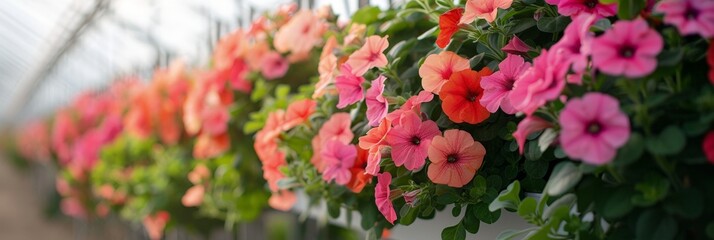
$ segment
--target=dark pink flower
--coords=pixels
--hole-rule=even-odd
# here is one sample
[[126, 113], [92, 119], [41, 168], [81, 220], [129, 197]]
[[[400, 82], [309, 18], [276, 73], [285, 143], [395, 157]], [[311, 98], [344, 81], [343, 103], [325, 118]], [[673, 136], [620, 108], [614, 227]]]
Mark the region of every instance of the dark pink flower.
[[420, 168], [425, 164], [425, 160], [427, 156], [428, 148], [430, 146], [432, 138], [441, 134], [438, 127], [434, 121], [429, 120], [422, 122], [420, 116], [412, 112], [406, 112], [401, 118], [399, 125], [395, 126], [387, 135], [387, 141], [392, 148], [391, 155], [396, 166], [400, 166], [404, 165], [408, 170], [416, 170]]
[[714, 1], [708, 0], [664, 0], [655, 6], [655, 10], [658, 12], [664, 13], [664, 22], [676, 26], [679, 31], [682, 35], [698, 34], [705, 38], [714, 37]]
[[528, 53], [532, 48], [515, 35], [513, 37], [501, 50], [507, 53], [511, 54], [520, 55], [524, 55]]
[[516, 79], [530, 67], [529, 63], [525, 62], [523, 58], [517, 55], [508, 54], [508, 55], [499, 65], [499, 71], [487, 76], [484, 76], [481, 81], [481, 85], [484, 90], [483, 96], [479, 102], [490, 112], [495, 114], [499, 107], [507, 114], [513, 114], [518, 111], [511, 104], [509, 95], [513, 89]]
[[284, 76], [288, 70], [289, 66], [289, 62], [278, 53], [276, 52], [271, 52], [264, 55], [261, 66], [261, 72], [264, 77], [269, 80], [279, 78]]
[[614, 16], [617, 12], [617, 3], [606, 4], [600, 3], [599, 0], [559, 0], [558, 5], [558, 12], [563, 15], [568, 16], [577, 16], [581, 14], [592, 14], [596, 15], [600, 17], [607, 17]]
[[387, 115], [388, 111], [388, 103], [383, 94], [385, 86], [384, 82], [387, 78], [381, 74], [378, 78], [372, 81], [372, 86], [367, 90], [366, 95], [366, 100], [367, 110], [366, 115], [370, 126], [375, 126], [379, 125], [380, 121]]
[[385, 173], [377, 175], [377, 183], [375, 187], [375, 203], [378, 209], [388, 221], [393, 224], [397, 217], [391, 199], [391, 191], [389, 186], [391, 183], [392, 177], [389, 172], [385, 172]]
[[363, 88], [362, 83], [365, 81], [363, 77], [353, 74], [351, 66], [347, 64], [343, 64], [341, 67], [341, 74], [335, 80], [335, 84], [337, 88], [339, 95], [339, 100], [337, 106], [340, 109], [360, 101], [364, 98]]
[[590, 32], [590, 28], [596, 19], [596, 15], [586, 14], [583, 14], [573, 17], [573, 21], [566, 28], [563, 36], [551, 49], [551, 51], [558, 50], [562, 50], [567, 56], [568, 61], [572, 62], [572, 68], [574, 72], [579, 73], [584, 72], [587, 66], [589, 57], [591, 53], [592, 42], [594, 38], [594, 34]]
[[714, 164], [714, 131], [709, 131], [704, 138], [702, 145], [702, 149], [709, 163]]
[[530, 115], [532, 116], [527, 116], [518, 124], [517, 129], [513, 134], [513, 138], [514, 137], [519, 147], [519, 153], [523, 154], [525, 142], [528, 135], [543, 129], [549, 128], [553, 126], [550, 122], [546, 121], [541, 118], [534, 115]]
[[542, 50], [541, 55], [535, 58], [533, 66], [521, 75], [516, 81], [513, 89], [509, 95], [511, 103], [516, 110], [521, 111], [529, 115], [533, 114], [538, 108], [542, 106], [548, 101], [556, 99], [559, 97], [566, 84], [566, 74], [569, 69], [568, 62], [564, 53], [556, 49], [551, 51]]
[[348, 183], [352, 176], [350, 169], [354, 164], [357, 154], [355, 146], [350, 144], [346, 144], [336, 140], [326, 141], [321, 151], [321, 156], [322, 160], [325, 165], [325, 169], [323, 173], [323, 179], [328, 182], [335, 180], [336, 184], [344, 185]]
[[632, 78], [643, 77], [653, 72], [657, 65], [657, 56], [663, 48], [663, 39], [656, 31], [650, 28], [645, 20], [641, 19], [637, 19], [632, 21], [621, 20], [614, 24], [613, 27], [594, 40], [592, 52], [593, 66], [605, 73], [611, 75], [622, 75]]
[[422, 103], [429, 102], [433, 99], [434, 95], [430, 92], [426, 91], [421, 91], [416, 95], [409, 98], [400, 108], [395, 110], [388, 114], [386, 118], [391, 121], [395, 124], [399, 124], [399, 120], [402, 115], [403, 114], [409, 111], [411, 111], [419, 115], [421, 114], [421, 107], [420, 109]]

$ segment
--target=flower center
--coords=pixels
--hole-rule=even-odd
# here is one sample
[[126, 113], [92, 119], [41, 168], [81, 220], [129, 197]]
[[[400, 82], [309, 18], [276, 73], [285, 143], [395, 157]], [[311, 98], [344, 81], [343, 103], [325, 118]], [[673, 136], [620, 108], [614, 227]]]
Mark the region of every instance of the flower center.
[[690, 6], [688, 6], [686, 11], [685, 13], [685, 17], [686, 15], [687, 19], [693, 20], [698, 18], [699, 12], [698, 10]]
[[515, 81], [515, 79], [507, 79], [506, 84], [504, 86], [506, 90], [513, 90]]
[[449, 163], [453, 163], [457, 161], [458, 160], [458, 156], [455, 154], [451, 154], [447, 156], [447, 162]]
[[596, 7], [598, 2], [598, 0], [586, 0], [584, 3], [586, 7], [590, 8], [591, 9]]
[[415, 145], [419, 145], [421, 141], [421, 139], [419, 137], [415, 136], [414, 135], [411, 139], [411, 143]]
[[379, 53], [371, 53], [368, 59], [369, 62], [374, 61], [379, 57]]
[[625, 46], [621, 49], [620, 54], [621, 56], [627, 58], [632, 58], [630, 57], [634, 56], [635, 50], [635, 48], [631, 46]]
[[470, 92], [467, 95], [467, 99], [471, 102], [475, 102], [478, 96], [478, 93]]
[[592, 122], [588, 125], [587, 129], [588, 133], [593, 134], [597, 134], [602, 130], [602, 126], [597, 122]]
[[446, 68], [448, 69], [444, 69], [441, 74], [442, 79], [444, 79], [448, 80], [452, 74], [453, 72], [451, 68]]

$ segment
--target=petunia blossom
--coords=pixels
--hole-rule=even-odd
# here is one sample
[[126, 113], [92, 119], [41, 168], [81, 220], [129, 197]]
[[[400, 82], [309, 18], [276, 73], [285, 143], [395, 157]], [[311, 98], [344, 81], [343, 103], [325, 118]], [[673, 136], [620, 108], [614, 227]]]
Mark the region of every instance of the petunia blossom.
[[359, 147], [362, 149], [369, 150], [365, 170], [367, 174], [375, 175], [379, 172], [382, 153], [380, 152], [389, 145], [386, 142], [386, 138], [387, 134], [391, 129], [391, 121], [387, 119], [383, 119], [380, 123], [379, 126], [371, 129], [366, 133], [366, 135], [359, 138]]
[[614, 16], [617, 12], [617, 3], [604, 4], [597, 0], [559, 0], [558, 4], [558, 13], [567, 16], [575, 17], [584, 14], [591, 14], [595, 15], [599, 17], [607, 17]]
[[627, 141], [630, 135], [630, 125], [628, 117], [620, 110], [619, 103], [615, 98], [605, 94], [595, 92], [586, 94], [582, 98], [570, 99], [560, 114], [559, 119], [561, 130], [559, 139], [564, 152], [571, 158], [576, 159], [580, 159], [587, 163], [595, 165], [600, 165], [608, 163], [613, 160], [618, 148], [624, 145]]
[[336, 140], [346, 144], [352, 141], [354, 135], [350, 129], [351, 123], [351, 119], [349, 113], [336, 113], [331, 116], [329, 120], [325, 122], [321, 128], [318, 133], [321, 137], [323, 141]]
[[428, 151], [428, 155], [431, 162], [427, 171], [427, 175], [432, 182], [458, 188], [462, 187], [471, 181], [475, 175], [477, 170], [482, 166], [483, 161], [486, 151], [484, 147], [480, 142], [474, 141], [472, 136], [466, 131], [455, 129], [450, 129], [444, 132], [444, 136], [438, 136], [434, 137]]
[[495, 113], [498, 109], [500, 107], [502, 111], [508, 114], [515, 114], [517, 111], [510, 102], [510, 95], [513, 89], [515, 81], [530, 67], [530, 63], [525, 62], [523, 58], [517, 55], [508, 54], [506, 58], [499, 64], [499, 71], [487, 76], [482, 77], [480, 83], [483, 90], [483, 95], [480, 100], [480, 102], [490, 113]]
[[268, 201], [269, 206], [277, 210], [283, 211], [287, 211], [291, 209], [294, 205], [297, 200], [296, 194], [291, 191], [285, 190], [280, 190], [272, 193]]
[[352, 177], [350, 169], [353, 166], [357, 156], [356, 149], [354, 145], [343, 143], [337, 140], [331, 140], [326, 142], [321, 150], [321, 156], [322, 160], [325, 164], [325, 169], [323, 173], [323, 179], [328, 182], [335, 180], [336, 183], [340, 185], [346, 185]]
[[383, 67], [387, 65], [388, 61], [383, 52], [389, 47], [388, 36], [382, 37], [374, 35], [366, 38], [365, 43], [362, 47], [350, 55], [346, 63], [347, 64], [352, 67], [352, 75], [361, 76], [373, 67]]
[[562, 50], [554, 50], [552, 51], [542, 50], [541, 54], [533, 60], [533, 66], [521, 75], [514, 84], [514, 87], [509, 96], [511, 104], [519, 111], [523, 112], [527, 115], [531, 115], [548, 101], [556, 99], [560, 96], [566, 84], [566, 75], [569, 69], [569, 64]]
[[707, 61], [709, 68], [709, 80], [713, 86], [714, 84], [714, 42], [710, 42], [709, 47], [707, 53]]
[[393, 224], [397, 217], [394, 207], [391, 200], [391, 190], [389, 186], [391, 183], [392, 177], [389, 171], [381, 174], [377, 175], [377, 183], [375, 187], [375, 203], [379, 211], [380, 211], [387, 221]]
[[451, 77], [452, 73], [462, 71], [470, 68], [469, 61], [453, 52], [449, 51], [444, 51], [438, 54], [432, 54], [427, 57], [419, 69], [419, 75], [422, 79], [422, 86], [425, 90], [438, 95], [444, 83]]
[[440, 31], [437, 37], [436, 43], [440, 48], [444, 48], [448, 45], [451, 40], [452, 36], [459, 30], [459, 22], [464, 12], [464, 8], [454, 8], [440, 15], [439, 20], [439, 27]]
[[184, 195], [182, 197], [181, 202], [183, 206], [190, 207], [200, 206], [202, 204], [205, 192], [205, 187], [202, 185], [195, 185], [188, 189]]
[[515, 35], [509, 41], [501, 50], [509, 54], [519, 55], [523, 55], [527, 54], [531, 49], [532, 51], [532, 47], [528, 45], [524, 42], [516, 35]]
[[383, 95], [385, 86], [384, 83], [386, 79], [385, 75], [380, 75], [377, 79], [373, 80], [371, 87], [367, 90], [366, 95], [366, 100], [365, 100], [367, 107], [366, 115], [370, 126], [377, 126], [382, 119], [387, 115], [388, 111], [388, 103]]
[[337, 76], [335, 80], [335, 85], [337, 88], [339, 94], [339, 98], [338, 102], [337, 107], [341, 109], [347, 106], [355, 103], [361, 101], [364, 97], [364, 89], [362, 84], [365, 80], [361, 75], [357, 75], [352, 72], [352, 67], [346, 63], [341, 66], [341, 75]]
[[274, 45], [277, 50], [282, 53], [290, 52], [297, 55], [308, 53], [312, 48], [320, 43], [322, 34], [326, 31], [326, 23], [323, 21], [310, 10], [301, 10], [291, 18], [288, 23], [282, 26], [275, 34], [274, 41]]
[[387, 141], [392, 148], [391, 155], [396, 166], [400, 166], [404, 165], [407, 169], [412, 171], [417, 170], [424, 165], [431, 139], [441, 133], [437, 125], [434, 121], [428, 120], [422, 122], [420, 116], [412, 112], [407, 112], [401, 117], [400, 124], [392, 128], [387, 135]]
[[410, 111], [415, 113], [419, 115], [421, 114], [421, 104], [432, 101], [434, 96], [431, 92], [425, 91], [421, 91], [416, 95], [409, 98], [400, 108], [388, 113], [386, 119], [391, 120], [394, 124], [398, 124], [400, 119], [403, 114]]
[[706, 0], [663, 0], [654, 7], [656, 12], [664, 13], [664, 22], [676, 26], [680, 33], [684, 35], [698, 34], [705, 38], [709, 38], [714, 37], [714, 1]]
[[298, 125], [309, 121], [310, 116], [315, 112], [317, 103], [316, 101], [309, 99], [302, 99], [304, 100], [293, 101], [288, 107], [286, 111], [285, 118], [285, 122], [283, 127], [284, 131], [290, 129]]
[[521, 120], [517, 126], [517, 130], [513, 133], [513, 137], [514, 137], [518, 145], [520, 154], [523, 154], [525, 142], [527, 137], [531, 134], [538, 131], [548, 128], [553, 127], [553, 124], [541, 118], [534, 115], [530, 115]]
[[710, 164], [714, 164], [714, 131], [711, 131], [706, 134], [702, 143], [702, 149], [706, 158]]
[[591, 52], [592, 44], [595, 35], [589, 31], [596, 19], [596, 15], [586, 14], [581, 14], [573, 18], [573, 20], [565, 29], [563, 37], [551, 48], [551, 51], [558, 50], [562, 50], [563, 53], [567, 55], [568, 61], [572, 62], [572, 69], [575, 73], [582, 74], [586, 69]]
[[496, 19], [497, 15], [498, 9], [509, 9], [514, 0], [468, 0], [466, 3], [465, 12], [463, 16], [460, 21], [461, 24], [469, 24], [478, 18], [479, 19], [483, 19], [490, 23]]
[[272, 52], [265, 54], [263, 58], [261, 66], [261, 74], [268, 80], [270, 80], [282, 77], [287, 73], [289, 66], [288, 61], [284, 58], [277, 52]]
[[352, 167], [350, 169], [351, 174], [351, 178], [346, 187], [354, 193], [359, 193], [363, 190], [365, 186], [371, 182], [373, 176], [365, 173], [366, 164], [368, 156], [368, 150], [357, 148], [357, 156]]
[[469, 69], [454, 73], [448, 82], [443, 86], [439, 96], [442, 101], [442, 108], [444, 112], [450, 120], [456, 123], [460, 123], [464, 122], [472, 124], [477, 124], [487, 119], [490, 115], [489, 111], [481, 105], [480, 101], [484, 95], [484, 90], [480, 84], [482, 77], [491, 74], [491, 69], [485, 68], [478, 72]]
[[228, 132], [222, 134], [214, 136], [203, 134], [199, 135], [195, 144], [193, 152], [193, 156], [198, 159], [205, 159], [214, 157], [218, 156], [230, 148], [230, 138]]
[[645, 20], [641, 19], [630, 21], [622, 20], [615, 23], [612, 28], [594, 40], [592, 52], [593, 66], [605, 73], [611, 75], [623, 75], [630, 78], [634, 78], [643, 77], [653, 72], [657, 65], [657, 56], [663, 48], [663, 40], [657, 31], [650, 28]]
[[163, 235], [164, 229], [170, 218], [170, 214], [165, 211], [160, 211], [154, 214], [146, 216], [143, 220], [143, 225], [146, 230], [148, 235], [151, 240], [157, 240], [161, 239]]

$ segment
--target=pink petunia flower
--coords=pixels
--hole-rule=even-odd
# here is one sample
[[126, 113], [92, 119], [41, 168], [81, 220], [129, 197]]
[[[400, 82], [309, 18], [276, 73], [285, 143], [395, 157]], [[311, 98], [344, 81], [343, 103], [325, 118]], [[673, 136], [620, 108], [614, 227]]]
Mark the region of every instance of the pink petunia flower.
[[388, 36], [382, 37], [375, 35], [368, 37], [367, 38], [364, 45], [358, 50], [351, 54], [346, 63], [352, 67], [352, 74], [359, 76], [363, 75], [370, 69], [374, 67], [382, 67], [386, 66], [388, 62], [386, 56], [382, 53], [389, 47]]
[[422, 87], [427, 91], [438, 94], [444, 83], [450, 78], [452, 73], [458, 72], [464, 70], [469, 69], [470, 65], [468, 60], [459, 56], [455, 53], [450, 51], [444, 51], [438, 54], [432, 54], [427, 57], [419, 69], [419, 75], [422, 79]]
[[388, 171], [377, 176], [377, 183], [375, 187], [375, 203], [378, 209], [383, 215], [386, 219], [386, 220], [392, 224], [394, 224], [394, 222], [397, 218], [391, 199], [391, 191], [389, 185], [391, 184], [392, 176]]
[[366, 100], [367, 110], [366, 115], [370, 126], [377, 126], [382, 119], [387, 115], [388, 111], [388, 103], [383, 94], [385, 86], [384, 82], [387, 78], [381, 74], [378, 78], [372, 81], [372, 86], [367, 90], [366, 95]]
[[698, 34], [705, 38], [714, 37], [714, 1], [706, 0], [664, 0], [655, 6], [655, 11], [664, 13], [664, 22], [676, 26], [679, 31], [682, 35]]
[[587, 67], [589, 55], [591, 54], [592, 42], [594, 38], [594, 34], [590, 32], [590, 28], [596, 19], [596, 15], [586, 14], [581, 14], [573, 18], [573, 21], [566, 28], [563, 36], [551, 49], [551, 51], [557, 50], [561, 50], [568, 56], [567, 59], [572, 62], [572, 68], [575, 73], [583, 73]]
[[395, 124], [399, 124], [399, 121], [402, 115], [403, 114], [410, 111], [415, 113], [419, 115], [421, 114], [421, 104], [423, 103], [432, 101], [434, 96], [431, 92], [425, 91], [421, 91], [416, 95], [409, 98], [400, 108], [393, 111], [388, 114], [386, 118], [391, 121]]
[[403, 197], [405, 201], [405, 203], [411, 207], [414, 207], [418, 202], [418, 196], [421, 192], [421, 189], [417, 189], [415, 190], [403, 193]]
[[517, 55], [524, 55], [528, 53], [528, 51], [532, 50], [532, 47], [531, 47], [524, 42], [516, 35], [513, 36], [513, 37], [501, 50], [507, 53]]
[[570, 99], [560, 114], [559, 121], [561, 125], [560, 141], [564, 151], [570, 158], [579, 159], [589, 164], [598, 165], [609, 163], [615, 156], [617, 149], [626, 143], [630, 135], [630, 126], [628, 118], [620, 109], [618, 100], [608, 95], [599, 93], [589, 93], [578, 99]]
[[322, 141], [337, 140], [343, 143], [347, 144], [351, 142], [354, 136], [350, 128], [351, 124], [351, 119], [349, 113], [340, 112], [342, 113], [336, 113], [331, 116], [329, 120], [325, 122], [319, 131], [319, 135], [322, 139]]
[[350, 181], [352, 175], [350, 169], [354, 164], [357, 154], [355, 146], [350, 144], [346, 144], [336, 140], [326, 141], [321, 151], [321, 156], [322, 160], [325, 164], [325, 169], [323, 173], [323, 179], [328, 182], [335, 180], [336, 184], [345, 185]]
[[170, 214], [165, 211], [160, 211], [154, 214], [146, 216], [143, 220], [143, 224], [146, 230], [148, 235], [151, 240], [160, 240], [163, 236], [164, 229], [170, 218]]
[[572, 16], [574, 17], [583, 14], [593, 14], [599, 17], [607, 17], [614, 16], [617, 12], [617, 4], [615, 3], [605, 4], [601, 3], [597, 0], [559, 0], [557, 4], [558, 6], [558, 13], [567, 16]]
[[484, 147], [480, 142], [474, 141], [471, 135], [466, 131], [455, 129], [451, 129], [444, 132], [444, 136], [438, 136], [434, 137], [428, 151], [429, 158], [432, 163], [428, 168], [427, 174], [431, 181], [438, 184], [444, 184], [453, 187], [459, 188], [470, 182], [482, 165], [486, 151]]
[[541, 118], [534, 115], [530, 115], [525, 118], [518, 123], [517, 130], [513, 133], [513, 137], [514, 137], [518, 145], [520, 154], [523, 154], [525, 142], [527, 137], [531, 134], [540, 130], [548, 128], [553, 127], [553, 124], [549, 122], [544, 120]]
[[368, 174], [376, 176], [379, 171], [382, 153], [382, 150], [389, 146], [386, 142], [386, 137], [388, 133], [391, 129], [391, 121], [385, 118], [380, 123], [378, 127], [370, 129], [366, 134], [366, 135], [359, 138], [359, 147], [368, 151], [367, 164], [364, 171]]
[[284, 58], [277, 52], [271, 52], [264, 55], [261, 66], [261, 73], [266, 79], [270, 80], [282, 77], [286, 74], [287, 70], [288, 72], [289, 65], [288, 61]]
[[569, 64], [563, 51], [557, 49], [552, 51], [542, 50], [541, 55], [535, 58], [533, 66], [520, 76], [514, 84], [514, 88], [509, 95], [511, 104], [518, 110], [530, 115], [534, 113], [538, 108], [542, 106], [548, 101], [556, 99], [559, 97], [566, 84], [566, 74], [569, 69]]
[[341, 75], [335, 79], [335, 84], [337, 88], [339, 95], [339, 99], [337, 107], [341, 109], [347, 106], [355, 103], [361, 101], [364, 97], [364, 89], [362, 85], [365, 79], [359, 75], [354, 74], [350, 65], [345, 63], [341, 67]]
[[497, 12], [498, 8], [503, 9], [511, 8], [510, 7], [513, 1], [514, 0], [468, 0], [466, 3], [465, 11], [460, 21], [460, 24], [469, 24], [478, 18], [483, 19], [490, 23], [494, 21], [497, 16]]
[[594, 40], [592, 52], [593, 65], [604, 73], [612, 75], [622, 75], [632, 78], [643, 77], [653, 72], [657, 65], [657, 56], [663, 48], [663, 39], [656, 31], [650, 28], [645, 20], [641, 19], [637, 19], [632, 21], [619, 21], [613, 25], [613, 27]]
[[401, 117], [400, 124], [394, 127], [387, 135], [387, 141], [392, 148], [391, 155], [396, 166], [400, 166], [404, 165], [407, 169], [413, 171], [419, 169], [425, 164], [428, 148], [431, 143], [432, 138], [440, 134], [439, 128], [435, 122], [430, 120], [422, 122], [420, 116], [412, 112], [407, 112]]
[[710, 164], [714, 164], [714, 131], [711, 131], [706, 134], [702, 143], [702, 149], [706, 158]]
[[513, 114], [518, 111], [511, 105], [509, 94], [511, 94], [516, 79], [530, 67], [530, 63], [525, 62], [523, 58], [517, 55], [508, 54], [508, 55], [499, 65], [499, 71], [487, 76], [484, 76], [481, 81], [481, 85], [484, 90], [483, 96], [479, 102], [491, 113], [495, 113], [499, 107], [507, 114]]

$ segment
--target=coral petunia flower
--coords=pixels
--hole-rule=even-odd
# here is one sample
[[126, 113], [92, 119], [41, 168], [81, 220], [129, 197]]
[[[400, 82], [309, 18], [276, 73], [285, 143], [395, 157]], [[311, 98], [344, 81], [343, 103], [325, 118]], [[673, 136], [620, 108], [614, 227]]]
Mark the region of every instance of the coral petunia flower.
[[523, 58], [517, 55], [508, 54], [508, 55], [499, 65], [499, 71], [496, 72], [488, 76], [484, 76], [481, 80], [480, 84], [483, 89], [483, 95], [479, 102], [490, 112], [495, 113], [499, 107], [507, 114], [515, 114], [517, 111], [510, 102], [509, 94], [511, 93], [516, 79], [530, 67], [529, 63], [525, 62]]
[[570, 158], [579, 159], [589, 164], [598, 165], [609, 163], [615, 156], [617, 149], [626, 143], [630, 135], [630, 125], [628, 117], [620, 110], [619, 103], [615, 98], [605, 94], [597, 93], [589, 93], [578, 99], [570, 99], [559, 116], [559, 120], [561, 127], [560, 140], [563, 150]]
[[182, 197], [181, 202], [183, 206], [190, 207], [194, 207], [199, 206], [202, 204], [204, 197], [205, 191], [205, 187], [202, 185], [195, 185], [188, 189], [184, 195]]
[[401, 118], [400, 123], [387, 133], [387, 141], [392, 148], [391, 155], [396, 166], [400, 166], [404, 165], [407, 169], [413, 171], [419, 169], [424, 165], [431, 139], [441, 133], [437, 125], [434, 121], [428, 120], [422, 122], [420, 116], [412, 112], [406, 112]]
[[419, 69], [419, 75], [422, 79], [422, 86], [425, 90], [438, 95], [444, 83], [451, 77], [452, 73], [461, 71], [471, 68], [468, 60], [459, 56], [455, 53], [450, 51], [444, 51], [438, 54], [432, 54], [427, 57]]
[[273, 192], [268, 201], [269, 206], [277, 210], [283, 211], [287, 211], [291, 209], [296, 202], [297, 198], [295, 194], [291, 191], [285, 190], [279, 190], [281, 191]]
[[483, 19], [490, 23], [494, 21], [497, 16], [497, 12], [498, 8], [503, 9], [511, 8], [510, 7], [513, 1], [514, 0], [468, 0], [466, 3], [466, 7], [465, 12], [463, 16], [460, 20], [460, 24], [469, 24], [478, 18]]
[[702, 149], [704, 153], [705, 157], [706, 157], [710, 164], [714, 164], [714, 131], [711, 131], [706, 134], [702, 143]]
[[151, 240], [158, 240], [162, 238], [164, 229], [170, 218], [170, 214], [165, 211], [160, 211], [154, 214], [146, 216], [143, 220], [143, 224]]
[[286, 130], [290, 129], [298, 125], [309, 121], [310, 116], [315, 112], [317, 103], [316, 101], [309, 99], [302, 99], [304, 100], [299, 100], [292, 103], [288, 106], [285, 116], [285, 122], [283, 125], [283, 129]]
[[215, 136], [211, 136], [206, 134], [202, 134], [198, 136], [193, 152], [193, 157], [200, 159], [205, 159], [214, 157], [218, 156], [227, 150], [230, 146], [230, 138], [228, 132]]
[[289, 62], [278, 53], [276, 52], [269, 52], [264, 55], [261, 66], [261, 73], [267, 80], [271, 80], [282, 77], [287, 73], [289, 66]]
[[323, 179], [328, 182], [335, 180], [336, 183], [340, 185], [346, 185], [352, 177], [350, 169], [354, 164], [357, 154], [355, 146], [350, 144], [346, 144], [337, 140], [325, 141], [324, 146], [321, 150], [321, 158], [325, 165], [325, 168], [323, 174]]
[[472, 124], [477, 124], [487, 119], [490, 115], [489, 111], [481, 105], [480, 101], [484, 95], [484, 90], [481, 86], [481, 77], [491, 75], [491, 69], [485, 68], [480, 71], [466, 70], [454, 73], [449, 80], [443, 87], [440, 96], [442, 103], [442, 109], [452, 122], [459, 123], [466, 122]]
[[389, 186], [391, 184], [392, 176], [388, 171], [377, 176], [377, 183], [375, 187], [375, 203], [380, 213], [382, 213], [386, 220], [392, 224], [394, 224], [394, 222], [397, 218], [395, 210], [391, 200], [391, 190]]
[[332, 54], [328, 54], [320, 59], [318, 66], [319, 80], [315, 85], [315, 89], [311, 98], [315, 99], [319, 98], [326, 94], [334, 94], [334, 89], [330, 89], [328, 88], [334, 81], [337, 64], [337, 57]]
[[523, 154], [524, 150], [524, 147], [526, 139], [530, 134], [553, 126], [553, 124], [549, 122], [544, 120], [541, 118], [534, 115], [530, 115], [525, 117], [524, 119], [520, 121], [517, 127], [517, 130], [513, 133], [513, 137], [514, 137], [518, 145], [520, 154]]
[[382, 152], [382, 149], [386, 148], [388, 145], [386, 142], [386, 138], [387, 134], [391, 129], [391, 121], [387, 119], [383, 119], [380, 123], [378, 127], [370, 129], [366, 134], [366, 135], [359, 138], [359, 147], [369, 151], [366, 164], [365, 171], [368, 174], [375, 175], [379, 172]]
[[327, 24], [323, 21], [310, 10], [301, 10], [290, 19], [288, 23], [284, 25], [275, 33], [274, 42], [274, 46], [279, 52], [284, 53], [290, 51], [292, 54], [299, 55], [307, 53], [315, 46], [320, 43], [322, 34], [324, 33], [327, 28]]
[[361, 101], [364, 97], [364, 89], [362, 83], [366, 80], [360, 75], [353, 74], [352, 67], [346, 63], [341, 65], [341, 74], [335, 80], [335, 85], [337, 88], [339, 95], [339, 99], [337, 107], [341, 109], [347, 106], [355, 103]]
[[449, 43], [452, 37], [459, 29], [459, 21], [463, 15], [464, 9], [462, 8], [456, 8], [446, 12], [439, 17], [439, 27], [440, 31], [436, 41], [437, 46], [441, 48], [445, 48]]
[[395, 124], [399, 124], [399, 121], [402, 115], [403, 114], [410, 111], [415, 113], [419, 115], [421, 114], [421, 104], [432, 101], [434, 96], [431, 92], [425, 91], [421, 91], [416, 95], [409, 98], [400, 108], [393, 111], [387, 115], [386, 119], [393, 122]]
[[513, 36], [513, 37], [501, 50], [507, 53], [517, 55], [524, 55], [528, 53], [532, 48], [524, 42], [516, 35]]
[[557, 5], [558, 5], [558, 13], [559, 13], [565, 16], [570, 16], [575, 17], [582, 14], [591, 14], [595, 15], [599, 17], [607, 17], [614, 16], [617, 12], [617, 3], [604, 4], [597, 0], [560, 0]]
[[368, 151], [361, 148], [357, 148], [357, 156], [353, 166], [350, 168], [351, 174], [351, 178], [349, 182], [346, 186], [351, 191], [355, 193], [360, 193], [367, 184], [371, 182], [373, 176], [365, 173], [366, 164], [368, 156]]
[[622, 75], [631, 78], [643, 77], [653, 72], [657, 65], [657, 56], [663, 48], [663, 40], [659, 33], [649, 27], [646, 21], [640, 18], [632, 21], [628, 21], [622, 20], [617, 22], [608, 30], [605, 33], [594, 40], [592, 52], [593, 66], [605, 73], [611, 75]]
[[679, 31], [682, 35], [698, 34], [705, 38], [714, 37], [714, 1], [700, 0], [663, 0], [656, 5], [655, 9], [657, 12], [664, 13], [664, 22], [676, 26]]
[[459, 188], [470, 182], [482, 165], [486, 151], [484, 147], [480, 142], [474, 141], [472, 137], [469, 133], [462, 130], [455, 129], [451, 129], [444, 132], [444, 136], [438, 136], [434, 137], [428, 151], [429, 158], [432, 163], [428, 168], [428, 177], [433, 182], [439, 184], [444, 184], [453, 187]]
[[383, 67], [387, 65], [388, 61], [383, 52], [389, 47], [388, 36], [382, 37], [375, 35], [366, 38], [364, 45], [358, 50], [351, 54], [345, 63], [352, 67], [352, 74], [359, 76], [363, 75], [370, 69], [374, 67]]
[[354, 136], [350, 128], [351, 124], [351, 119], [349, 113], [340, 112], [342, 113], [336, 113], [331, 116], [329, 120], [325, 122], [319, 131], [319, 135], [322, 139], [322, 141], [337, 140], [343, 143], [347, 144], [351, 142]]
[[372, 81], [372, 86], [367, 90], [365, 99], [367, 107], [366, 115], [370, 126], [375, 126], [379, 125], [380, 121], [387, 115], [388, 111], [388, 103], [383, 95], [385, 86], [384, 84], [386, 77], [381, 74], [378, 78]]

